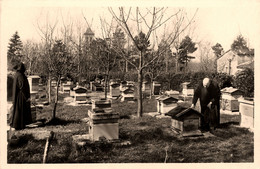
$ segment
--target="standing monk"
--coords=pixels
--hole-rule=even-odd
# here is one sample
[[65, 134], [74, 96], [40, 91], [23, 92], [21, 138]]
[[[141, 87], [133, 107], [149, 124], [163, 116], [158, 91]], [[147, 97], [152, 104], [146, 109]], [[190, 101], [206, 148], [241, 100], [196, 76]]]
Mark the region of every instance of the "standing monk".
[[30, 91], [29, 84], [27, 78], [24, 73], [25, 73], [25, 67], [23, 63], [20, 63], [13, 68], [16, 70], [13, 81], [13, 110], [12, 115], [10, 121], [10, 125], [11, 127], [16, 129], [17, 130], [24, 129], [26, 125], [32, 123], [32, 118], [30, 104]]
[[[194, 108], [196, 104], [198, 99], [200, 99], [201, 112], [203, 116], [201, 119], [201, 126], [202, 130], [209, 130], [209, 123], [204, 117], [214, 117], [213, 119], [211, 118], [211, 122], [210, 123], [214, 125], [211, 127], [215, 127], [214, 128], [219, 125], [220, 121], [220, 98], [221, 94], [219, 86], [208, 78], [204, 78], [202, 82], [202, 83], [199, 84], [194, 93], [194, 95], [191, 107]], [[210, 111], [208, 110], [213, 109], [213, 111]], [[207, 113], [212, 113], [210, 114], [205, 114]], [[215, 108], [216, 105], [216, 110]]]

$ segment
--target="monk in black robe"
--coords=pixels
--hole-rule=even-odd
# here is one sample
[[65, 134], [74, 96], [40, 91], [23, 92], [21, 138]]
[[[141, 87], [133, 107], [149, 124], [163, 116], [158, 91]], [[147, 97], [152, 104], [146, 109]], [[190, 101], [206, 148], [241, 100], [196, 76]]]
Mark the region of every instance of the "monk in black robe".
[[30, 89], [29, 84], [27, 78], [24, 73], [25, 73], [25, 67], [23, 63], [20, 63], [13, 68], [17, 71], [16, 72], [13, 79], [13, 109], [10, 121], [10, 126], [15, 129], [18, 130], [24, 129], [26, 125], [32, 123], [32, 118], [30, 104]]
[[[219, 86], [208, 78], [204, 78], [202, 83], [200, 83], [196, 89], [195, 89], [191, 107], [194, 108], [196, 104], [198, 99], [200, 99], [201, 112], [203, 116], [201, 119], [201, 126], [202, 130], [209, 130], [210, 126], [215, 128], [219, 125], [220, 121], [220, 98], [221, 94]], [[211, 124], [211, 126], [208, 125]]]

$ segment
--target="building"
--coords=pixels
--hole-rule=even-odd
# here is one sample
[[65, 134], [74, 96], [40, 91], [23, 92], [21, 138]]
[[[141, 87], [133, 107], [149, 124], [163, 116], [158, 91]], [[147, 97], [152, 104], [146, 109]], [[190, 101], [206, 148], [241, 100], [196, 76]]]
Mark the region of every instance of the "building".
[[217, 72], [220, 73], [226, 73], [230, 75], [236, 75], [236, 73], [246, 68], [249, 68], [254, 69], [254, 49], [250, 49], [252, 50], [241, 50], [238, 52], [231, 50], [229, 50], [222, 55], [222, 56], [217, 59]]
[[84, 34], [85, 41], [89, 46], [92, 41], [94, 37], [94, 35], [93, 31], [89, 28], [87, 28], [86, 32]]

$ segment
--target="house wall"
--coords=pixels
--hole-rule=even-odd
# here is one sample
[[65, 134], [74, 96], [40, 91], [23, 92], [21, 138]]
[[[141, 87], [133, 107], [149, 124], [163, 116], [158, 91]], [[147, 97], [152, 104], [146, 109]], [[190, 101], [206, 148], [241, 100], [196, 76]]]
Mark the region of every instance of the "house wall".
[[238, 65], [237, 61], [237, 57], [238, 57], [234, 52], [230, 51], [228, 52], [217, 60], [217, 72], [220, 73], [229, 73], [229, 61], [231, 58], [231, 69], [230, 74], [234, 76], [237, 71], [237, 65]]
[[235, 76], [238, 71], [241, 71], [241, 69], [238, 69], [237, 66], [245, 62], [252, 61], [254, 58], [252, 56], [248, 56], [244, 55], [245, 56], [238, 55], [235, 53], [231, 51], [227, 52], [227, 53], [217, 60], [217, 72], [222, 73], [229, 73], [229, 61], [231, 58], [231, 67], [230, 74]]

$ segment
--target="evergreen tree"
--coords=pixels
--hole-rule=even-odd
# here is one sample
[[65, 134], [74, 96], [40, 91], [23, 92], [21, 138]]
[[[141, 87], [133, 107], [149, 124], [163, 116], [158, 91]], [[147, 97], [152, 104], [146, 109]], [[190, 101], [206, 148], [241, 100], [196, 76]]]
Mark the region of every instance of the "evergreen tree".
[[186, 68], [189, 61], [190, 63], [191, 59], [192, 59], [196, 58], [194, 56], [190, 56], [187, 54], [190, 54], [196, 51], [198, 49], [194, 46], [196, 45], [194, 41], [193, 43], [192, 40], [189, 36], [186, 36], [181, 42], [178, 49], [178, 53], [174, 53], [175, 56], [178, 55], [178, 62], [186, 65], [185, 66]]
[[23, 49], [22, 41], [20, 39], [20, 35], [19, 37], [17, 30], [10, 40], [7, 53], [8, 69], [9, 70], [11, 70], [13, 66], [17, 63], [21, 61], [22, 55], [22, 47]]
[[216, 57], [219, 58], [222, 54], [224, 51], [224, 50], [221, 44], [217, 43], [216, 45], [212, 46], [212, 49]]
[[233, 42], [231, 46], [231, 49], [234, 51], [244, 53], [244, 52], [248, 52], [249, 50], [248, 45], [247, 47], [247, 43], [246, 41], [242, 35], [239, 35]]

